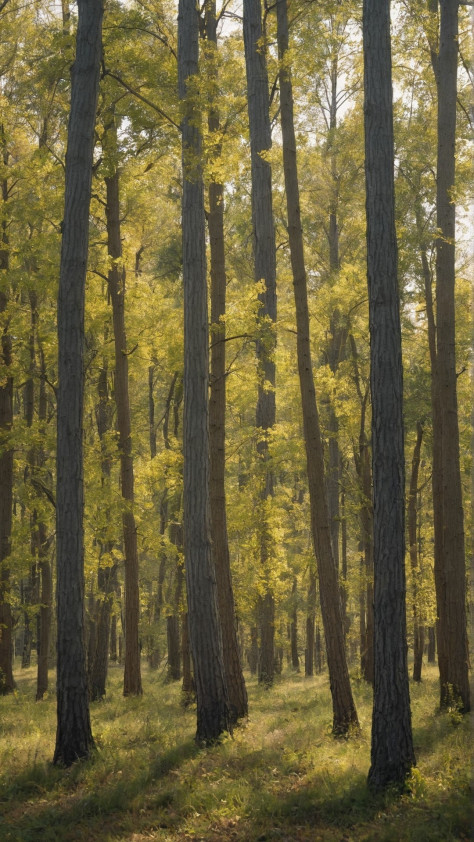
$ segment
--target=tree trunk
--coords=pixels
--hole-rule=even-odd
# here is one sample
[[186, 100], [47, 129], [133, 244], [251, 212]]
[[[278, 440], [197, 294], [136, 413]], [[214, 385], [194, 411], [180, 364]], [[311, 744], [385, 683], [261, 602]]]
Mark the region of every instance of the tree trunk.
[[424, 630], [420, 621], [418, 600], [420, 573], [420, 567], [418, 549], [418, 516], [417, 512], [418, 494], [418, 481], [423, 430], [422, 423], [417, 422], [417, 436], [413, 452], [411, 473], [407, 509], [409, 552], [412, 580], [412, 599], [414, 648], [413, 681], [421, 682], [422, 663], [424, 646]]
[[186, 704], [195, 693], [195, 686], [192, 672], [190, 648], [188, 617], [188, 613], [182, 614], [181, 627], [181, 647], [183, 663], [183, 672], [182, 691]]
[[[12, 339], [9, 331], [8, 302], [7, 286], [0, 291], [0, 316], [2, 317], [3, 329], [1, 337], [1, 360], [5, 370], [0, 386], [0, 694], [7, 694], [14, 691], [13, 666], [12, 615], [10, 603], [10, 573], [7, 560], [11, 550], [12, 509], [13, 505], [13, 450], [9, 442], [13, 420], [13, 377], [10, 372], [12, 361]], [[0, 252], [0, 269], [7, 275], [9, 267], [9, 246], [5, 210], [9, 195], [8, 182], [4, 177], [1, 182], [3, 207]], [[7, 167], [9, 158], [5, 138], [3, 123], [0, 128], [1, 133], [3, 166]]]
[[271, 584], [271, 569], [273, 565], [273, 539], [269, 521], [269, 512], [274, 484], [267, 436], [275, 424], [276, 413], [275, 392], [276, 373], [275, 362], [277, 302], [276, 289], [276, 262], [275, 239], [272, 204], [272, 180], [271, 165], [264, 155], [271, 147], [268, 80], [265, 48], [262, 44], [263, 33], [260, 0], [243, 0], [243, 25], [247, 80], [252, 184], [252, 218], [254, 265], [254, 276], [257, 284], [264, 283], [264, 289], [258, 296], [260, 305], [257, 321], [257, 344], [258, 392], [256, 412], [257, 453], [262, 474], [261, 481], [259, 516], [259, 547], [261, 576], [264, 592], [258, 599], [257, 611], [261, 637], [258, 678], [266, 686], [272, 685], [274, 674], [274, 599]]
[[58, 723], [53, 763], [69, 765], [79, 758], [89, 756], [94, 745], [90, 724], [84, 637], [84, 550], [83, 527], [83, 453], [82, 449], [84, 376], [84, 304], [88, 246], [89, 212], [94, 144], [94, 134], [101, 54], [102, 0], [78, 0], [79, 18], [76, 40], [76, 57], [71, 73], [72, 81], [66, 165], [65, 209], [64, 214], [58, 304], [58, 372], [57, 513], [57, 592], [58, 614], [57, 711]]
[[[219, 613], [222, 635], [224, 664], [231, 716], [234, 722], [248, 715], [247, 693], [243, 676], [238, 645], [226, 520], [225, 475], [226, 346], [225, 341], [226, 277], [224, 241], [224, 205], [222, 183], [210, 182], [208, 190], [209, 203], [208, 222], [210, 249], [211, 304], [211, 359], [209, 421], [210, 443], [210, 504], [213, 559], [216, 573]], [[205, 26], [208, 49], [212, 50], [210, 58], [214, 83], [217, 87], [216, 53], [217, 49], [217, 25], [215, 0], [207, 0]], [[212, 97], [208, 117], [210, 141], [220, 132], [220, 118]], [[214, 152], [220, 156], [220, 145]]]
[[188, 77], [198, 75], [199, 39], [199, 11], [192, 0], [180, 0], [178, 15], [178, 60], [179, 94], [183, 104], [182, 139], [183, 192], [182, 203], [184, 310], [184, 407], [183, 438], [184, 460], [184, 542], [190, 642], [194, 668], [197, 702], [197, 723], [196, 742], [211, 743], [230, 727], [229, 708], [223, 661], [222, 641], [218, 611], [216, 578], [212, 559], [210, 533], [209, 475], [208, 361], [209, 351], [204, 203], [201, 161], [201, 117], [199, 107], [189, 88]]
[[278, 46], [281, 65], [279, 77], [280, 83], [281, 124], [283, 139], [283, 153], [289, 234], [297, 326], [297, 351], [310, 500], [312, 536], [318, 567], [321, 607], [325, 635], [333, 708], [333, 733], [345, 734], [359, 725], [351, 689], [345, 651], [340, 594], [337, 573], [332, 550], [329, 517], [326, 495], [323, 451], [312, 368], [306, 274], [300, 211], [299, 191], [293, 113], [293, 98], [290, 74], [283, 61], [288, 50], [288, 32], [286, 0], [277, 0], [278, 29]]
[[435, 579], [438, 615], [438, 652], [440, 675], [440, 707], [447, 707], [454, 703], [464, 712], [470, 711], [470, 692], [468, 668], [468, 648], [466, 610], [466, 571], [457, 400], [455, 341], [455, 207], [454, 200], [458, 43], [458, 0], [440, 0], [440, 27], [439, 50], [435, 63], [438, 102], [437, 195], [437, 228], [440, 233], [436, 241], [436, 311], [437, 315], [435, 385], [437, 410], [433, 414], [433, 422], [440, 425], [440, 460], [436, 467], [440, 472], [441, 479], [433, 479], [437, 492], [441, 491], [442, 507], [442, 531], [437, 537], [441, 548], [435, 555]]
[[[100, 549], [97, 583], [98, 589], [95, 617], [95, 645], [89, 661], [89, 687], [91, 700], [96, 701], [105, 697], [108, 663], [111, 611], [117, 572], [117, 564], [110, 565], [110, 554], [114, 546], [106, 535], [97, 534], [96, 539]], [[108, 524], [110, 507], [110, 488], [111, 458], [107, 446], [106, 436], [112, 427], [112, 414], [108, 384], [108, 364], [105, 358], [99, 371], [98, 386], [98, 401], [96, 407], [97, 425], [102, 454], [101, 464], [102, 472], [101, 480], [102, 484], [103, 503], [107, 514], [105, 519]], [[107, 560], [104, 565], [103, 558], [104, 554]], [[108, 340], [106, 334], [104, 341]]]
[[374, 678], [374, 651], [373, 582], [374, 573], [373, 560], [373, 517], [372, 494], [372, 478], [369, 445], [366, 430], [367, 424], [366, 420], [369, 391], [368, 385], [363, 392], [358, 363], [358, 353], [354, 338], [351, 334], [349, 338], [351, 346], [355, 385], [360, 402], [360, 419], [358, 449], [354, 449], [354, 459], [359, 486], [359, 512], [360, 532], [359, 549], [363, 556], [363, 562], [361, 566], [361, 580], [360, 585], [366, 592], [360, 596], [360, 647], [362, 675], [367, 682], [373, 684]]
[[[125, 298], [126, 284], [125, 271], [122, 261], [119, 188], [119, 173], [116, 168], [112, 174], [105, 178], [106, 188], [106, 210], [108, 253], [111, 259], [111, 267], [108, 274], [108, 287], [112, 304], [115, 353], [115, 396], [119, 437], [121, 491], [123, 500], [122, 521], [125, 558], [125, 635], [124, 696], [142, 694], [139, 636], [139, 569], [136, 525], [133, 508], [134, 502], [134, 475], [128, 375], [128, 358], [125, 322]], [[117, 129], [113, 116], [110, 124], [106, 128], [107, 141], [111, 146], [112, 156], [116, 150]]]
[[312, 676], [314, 673], [314, 658], [315, 636], [315, 615], [316, 593], [316, 576], [315, 571], [310, 568], [307, 602], [306, 629], [305, 669], [305, 676]]
[[45, 524], [39, 521], [37, 527], [37, 547], [39, 571], [41, 579], [40, 606], [38, 627], [37, 658], [37, 678], [36, 701], [42, 701], [49, 687], [48, 671], [49, 667], [52, 611], [53, 588], [51, 564], [48, 557], [48, 542]]
[[432, 664], [436, 663], [436, 632], [434, 626], [430, 626], [428, 630], [428, 650], [427, 655], [428, 663]]
[[249, 668], [252, 675], [256, 675], [258, 670], [259, 651], [258, 648], [258, 630], [257, 626], [252, 626], [250, 630], [250, 645], [248, 653], [248, 658]]
[[291, 662], [293, 670], [299, 673], [300, 671], [300, 667], [298, 649], [298, 623], [297, 600], [297, 581], [295, 576], [293, 583], [292, 592], [292, 603], [290, 632], [291, 654]]
[[176, 681], [181, 679], [181, 642], [179, 614], [167, 615], [167, 638], [168, 660], [167, 676], [170, 681]]
[[365, 166], [366, 178], [367, 257], [370, 323], [374, 526], [374, 701], [372, 723], [371, 765], [368, 782], [375, 791], [391, 785], [402, 786], [415, 760], [412, 739], [407, 661], [404, 557], [405, 551], [404, 492], [403, 393], [394, 191], [394, 164], [390, 24], [390, 0], [363, 0]]

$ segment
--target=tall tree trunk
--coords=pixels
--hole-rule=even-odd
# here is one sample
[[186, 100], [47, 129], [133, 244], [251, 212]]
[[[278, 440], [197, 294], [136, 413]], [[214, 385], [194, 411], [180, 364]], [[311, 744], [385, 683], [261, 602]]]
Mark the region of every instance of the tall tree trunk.
[[[209, 185], [208, 192], [209, 202], [208, 223], [210, 248], [211, 308], [211, 362], [209, 416], [210, 448], [210, 503], [212, 547], [216, 575], [219, 611], [222, 635], [224, 664], [231, 716], [235, 721], [248, 715], [248, 703], [238, 644], [226, 519], [225, 474], [226, 345], [225, 341], [226, 277], [224, 241], [224, 201], [222, 184], [213, 181]], [[213, 85], [208, 120], [211, 144], [220, 131], [220, 117], [214, 102], [217, 85], [217, 25], [215, 0], [206, 0], [205, 26]], [[214, 154], [220, 155], [220, 144]]]
[[269, 508], [274, 491], [274, 482], [267, 437], [276, 422], [275, 386], [276, 378], [275, 361], [277, 302], [276, 287], [276, 256], [272, 201], [272, 180], [271, 165], [264, 155], [271, 147], [271, 133], [269, 111], [269, 95], [266, 56], [266, 49], [263, 45], [262, 14], [260, 0], [243, 0], [243, 25], [247, 80], [252, 184], [252, 215], [255, 283], [264, 283], [264, 289], [258, 296], [260, 303], [257, 328], [258, 397], [256, 410], [257, 450], [262, 472], [259, 541], [261, 578], [264, 592], [259, 598], [257, 608], [261, 639], [258, 675], [259, 681], [267, 686], [272, 685], [274, 674], [274, 598], [271, 583], [271, 570], [273, 563], [273, 541], [269, 520]]
[[53, 763], [69, 765], [79, 758], [89, 756], [94, 744], [90, 724], [84, 636], [84, 549], [83, 526], [83, 452], [82, 445], [84, 377], [83, 363], [84, 349], [84, 305], [88, 247], [89, 213], [96, 113], [101, 55], [102, 0], [78, 0], [79, 15], [75, 61], [71, 71], [72, 81], [66, 164], [65, 209], [64, 214], [58, 304], [58, 375], [57, 510], [57, 594], [58, 612], [57, 715], [58, 723]]
[[306, 638], [305, 661], [305, 676], [312, 676], [314, 672], [315, 632], [315, 618], [316, 596], [316, 573], [310, 566], [309, 577], [309, 582], [307, 600], [306, 623]]
[[354, 379], [360, 403], [360, 419], [358, 449], [354, 449], [354, 459], [359, 485], [359, 511], [360, 533], [359, 549], [363, 555], [363, 563], [361, 567], [361, 585], [365, 590], [360, 599], [360, 635], [361, 669], [364, 679], [372, 685], [374, 680], [374, 645], [373, 586], [374, 571], [373, 560], [373, 517], [372, 494], [372, 478], [369, 443], [366, 431], [367, 425], [367, 406], [369, 394], [369, 384], [363, 391], [358, 363], [358, 354], [355, 340], [352, 333], [349, 337], [352, 354], [352, 360], [354, 371]]
[[376, 791], [391, 785], [402, 786], [415, 760], [412, 738], [407, 659], [404, 555], [405, 550], [404, 496], [403, 392], [400, 318], [397, 267], [397, 247], [395, 225], [393, 124], [390, 25], [390, 0], [364, 0], [363, 12], [365, 157], [367, 232], [367, 260], [370, 320], [374, 529], [374, 699], [372, 723], [371, 764], [368, 783]]
[[300, 212], [299, 191], [293, 113], [293, 98], [290, 74], [285, 64], [288, 45], [287, 0], [277, 0], [278, 29], [278, 45], [280, 61], [280, 91], [281, 123], [283, 139], [283, 153], [289, 234], [297, 326], [297, 351], [310, 500], [312, 536], [318, 567], [321, 607], [325, 636], [333, 709], [333, 733], [345, 734], [354, 728], [358, 728], [358, 718], [352, 695], [346, 658], [340, 596], [337, 573], [332, 550], [328, 508], [326, 496], [323, 451], [312, 368], [306, 274], [304, 259], [304, 251]]
[[291, 661], [292, 667], [296, 672], [300, 672], [300, 667], [298, 649], [298, 623], [297, 600], [297, 580], [295, 576], [293, 583], [292, 590], [292, 599], [291, 622], [290, 632], [291, 652]]
[[412, 582], [414, 655], [413, 672], [413, 681], [421, 682], [422, 663], [424, 646], [424, 631], [423, 626], [420, 622], [418, 601], [420, 570], [418, 547], [418, 516], [417, 512], [418, 492], [418, 481], [423, 430], [422, 423], [417, 422], [417, 436], [413, 452], [408, 501], [407, 506], [408, 534]]
[[193, 659], [197, 701], [197, 723], [196, 742], [211, 743], [230, 727], [229, 708], [223, 661], [222, 640], [218, 611], [216, 577], [212, 558], [210, 534], [209, 468], [208, 363], [209, 351], [205, 227], [203, 184], [201, 161], [201, 116], [197, 101], [189, 89], [189, 77], [199, 74], [199, 11], [193, 0], [180, 0], [178, 14], [178, 60], [179, 94], [183, 105], [182, 138], [183, 193], [182, 204], [184, 313], [184, 419], [183, 428], [184, 470], [184, 541], [190, 644]]
[[[37, 526], [37, 553], [41, 585], [40, 596], [40, 606], [38, 628], [37, 688], [36, 693], [36, 701], [42, 700], [48, 689], [49, 683], [48, 672], [50, 657], [53, 587], [51, 563], [48, 556], [49, 546], [45, 523], [39, 518]], [[46, 375], [44, 354], [41, 345], [39, 349], [40, 354], [41, 376], [40, 381], [38, 403], [38, 420], [44, 431], [47, 419], [47, 400], [45, 384]], [[46, 455], [40, 447], [36, 456], [36, 464], [40, 470], [45, 463]]]
[[[13, 677], [12, 649], [12, 615], [10, 601], [10, 573], [7, 559], [10, 555], [11, 545], [13, 494], [13, 450], [9, 441], [13, 420], [13, 377], [11, 373], [12, 355], [12, 340], [9, 329], [8, 300], [8, 285], [0, 290], [0, 316], [2, 325], [1, 342], [1, 361], [4, 371], [0, 386], [0, 694], [8, 694], [14, 690], [15, 684]], [[5, 209], [9, 194], [8, 181], [4, 176], [1, 183], [3, 208], [0, 250], [0, 268], [8, 277], [9, 261], [9, 249], [7, 223]], [[2, 149], [1, 153], [4, 167], [8, 165], [9, 158], [3, 123], [0, 127]]]
[[439, 235], [436, 241], [436, 302], [437, 324], [436, 328], [435, 407], [433, 422], [439, 422], [440, 434], [435, 434], [439, 449], [439, 461], [432, 467], [441, 473], [433, 479], [434, 493], [441, 493], [442, 517], [442, 533], [435, 536], [440, 546], [435, 555], [435, 579], [438, 615], [438, 654], [440, 674], [440, 701], [442, 708], [456, 702], [464, 713], [470, 711], [470, 697], [466, 608], [466, 570], [458, 423], [455, 330], [455, 230], [456, 212], [454, 200], [458, 43], [458, 0], [440, 0], [440, 30], [438, 55], [433, 56], [438, 98], [437, 146], [437, 227]]
[[[49, 547], [46, 526], [35, 507], [31, 515], [31, 549], [34, 560], [31, 572], [31, 590], [30, 603], [39, 604], [39, 613], [37, 619], [37, 677], [36, 700], [41, 701], [48, 689], [48, 677], [53, 591], [51, 565], [48, 557]], [[29, 297], [31, 316], [31, 325], [29, 343], [30, 364], [29, 377], [24, 388], [25, 421], [28, 427], [33, 426], [35, 395], [34, 379], [37, 372], [37, 357], [36, 353], [38, 316], [38, 303], [36, 291], [30, 288]], [[47, 399], [45, 385], [46, 372], [44, 354], [38, 342], [40, 370], [38, 397], [38, 420], [41, 435], [46, 433], [47, 410]], [[34, 486], [35, 474], [44, 468], [46, 458], [42, 446], [33, 445], [28, 454], [28, 463], [25, 473], [25, 480], [28, 476]], [[26, 665], [25, 646], [22, 665]]]
[[[115, 354], [115, 396], [119, 437], [121, 489], [123, 501], [122, 519], [125, 559], [125, 635], [124, 696], [142, 694], [139, 636], [139, 569], [136, 525], [133, 508], [134, 502], [134, 475], [128, 375], [128, 358], [125, 319], [125, 301], [126, 281], [125, 270], [121, 260], [122, 254], [119, 189], [119, 171], [115, 168], [113, 173], [105, 178], [106, 188], [106, 210], [108, 253], [111, 259], [111, 267], [108, 274], [108, 284], [112, 305]], [[114, 156], [117, 144], [117, 128], [113, 116], [105, 131]]]
[[[93, 702], [105, 698], [108, 667], [111, 615], [117, 575], [117, 563], [110, 564], [110, 554], [114, 546], [106, 535], [97, 535], [100, 552], [97, 579], [97, 592], [95, 626], [95, 644], [89, 664], [89, 681], [90, 697]], [[102, 452], [101, 466], [102, 470], [102, 484], [103, 502], [106, 513], [106, 522], [108, 522], [111, 466], [111, 459], [106, 439], [107, 433], [112, 429], [112, 414], [108, 383], [108, 364], [105, 358], [99, 371], [98, 386], [98, 401], [96, 407], [97, 428]]]

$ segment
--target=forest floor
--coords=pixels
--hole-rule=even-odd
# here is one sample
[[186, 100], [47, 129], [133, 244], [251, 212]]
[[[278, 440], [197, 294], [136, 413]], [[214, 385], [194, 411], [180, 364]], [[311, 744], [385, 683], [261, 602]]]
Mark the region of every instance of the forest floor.
[[331, 707], [327, 675], [308, 678], [288, 672], [265, 692], [247, 675], [250, 719], [214, 748], [198, 749], [194, 743], [195, 709], [181, 706], [179, 684], [165, 684], [162, 673], [143, 670], [144, 697], [124, 699], [121, 694], [121, 669], [111, 667], [107, 699], [91, 706], [92, 725], [98, 751], [90, 761], [78, 763], [66, 770], [51, 766], [55, 736], [55, 695], [38, 704], [34, 702], [35, 668], [16, 671], [18, 688], [14, 695], [0, 698], [0, 842], [247, 842], [435, 842], [470, 839], [472, 829], [471, 792], [471, 732], [469, 720], [453, 711], [442, 714], [436, 711], [438, 692], [437, 669], [426, 668], [421, 686], [411, 685], [414, 739], [418, 763], [410, 782], [411, 792], [374, 797], [365, 786], [370, 760], [371, 691], [363, 682], [354, 681], [353, 686], [362, 728], [360, 736], [340, 741], [331, 737]]

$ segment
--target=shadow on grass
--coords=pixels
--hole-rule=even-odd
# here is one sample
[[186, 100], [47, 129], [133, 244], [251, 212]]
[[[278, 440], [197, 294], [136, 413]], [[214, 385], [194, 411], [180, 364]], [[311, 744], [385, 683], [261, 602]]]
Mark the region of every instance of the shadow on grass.
[[[123, 777], [114, 776], [107, 782], [101, 782], [99, 789], [92, 793], [80, 779], [86, 767], [92, 767], [99, 755], [85, 762], [79, 762], [68, 769], [63, 769], [47, 764], [35, 765], [14, 778], [0, 795], [0, 842], [67, 842], [71, 840], [96, 841], [101, 842], [110, 836], [104, 830], [108, 826], [114, 839], [113, 829], [116, 824], [118, 830], [122, 824], [134, 823], [132, 814], [137, 808], [136, 802], [147, 794], [155, 784], [189, 760], [196, 756], [199, 750], [194, 741], [189, 740], [152, 759], [146, 769], [139, 769], [136, 774]], [[157, 813], [179, 799], [180, 784], [171, 782], [169, 787], [153, 794], [153, 810]], [[7, 813], [4, 807], [11, 808]]]
[[257, 793], [248, 809], [253, 822], [244, 842], [283, 839], [287, 842], [300, 839], [345, 840], [362, 840], [370, 842], [468, 842], [472, 828], [472, 805], [468, 787], [431, 794], [425, 798], [422, 794], [404, 795], [389, 791], [381, 794], [372, 794], [367, 786], [365, 776], [357, 775], [351, 783], [345, 782], [343, 774], [339, 780], [335, 779], [326, 783], [323, 778], [302, 786], [293, 792]]

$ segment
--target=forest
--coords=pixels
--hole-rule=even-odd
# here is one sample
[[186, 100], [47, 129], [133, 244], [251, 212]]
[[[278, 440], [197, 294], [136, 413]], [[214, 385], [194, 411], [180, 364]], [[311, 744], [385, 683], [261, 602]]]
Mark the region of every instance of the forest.
[[0, 713], [0, 840], [267, 840], [461, 840], [469, 838], [469, 560], [472, 556], [474, 413], [474, 297], [472, 289], [472, 84], [471, 5], [453, 0], [252, 0], [196, 3], [191, 0], [33, 0], [0, 0]]

